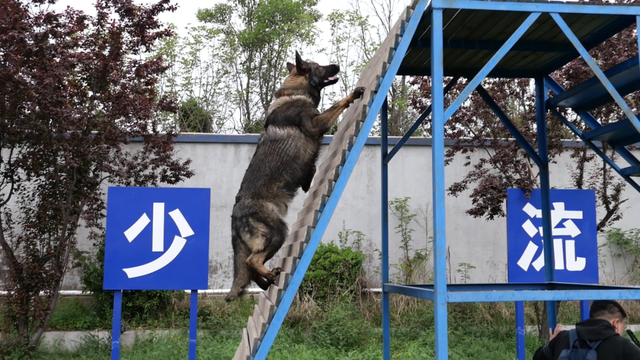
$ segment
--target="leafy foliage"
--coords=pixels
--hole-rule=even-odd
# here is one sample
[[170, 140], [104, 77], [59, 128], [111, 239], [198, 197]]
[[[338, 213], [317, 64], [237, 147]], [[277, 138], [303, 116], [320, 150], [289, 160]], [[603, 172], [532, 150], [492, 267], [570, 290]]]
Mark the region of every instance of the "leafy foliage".
[[320, 244], [313, 258], [300, 289], [300, 293], [309, 295], [319, 301], [326, 301], [333, 298], [340, 297], [353, 298], [359, 289], [358, 280], [361, 275], [362, 267], [366, 257], [361, 251], [355, 251], [349, 247], [340, 248], [332, 242], [328, 244]]
[[178, 113], [178, 125], [181, 132], [187, 132], [210, 133], [213, 131], [213, 117], [205, 108], [201, 106], [195, 98], [190, 98], [182, 103]]
[[[105, 244], [104, 237], [96, 243], [96, 253], [94, 257], [86, 255], [82, 257], [82, 275], [81, 279], [83, 291], [92, 293], [93, 304], [92, 302], [93, 311], [99, 320], [107, 320], [111, 318], [113, 309], [113, 291], [107, 291], [103, 290], [104, 273], [104, 258]], [[169, 310], [172, 303], [173, 292], [169, 291], [123, 291], [122, 312], [122, 318], [124, 322], [135, 319], [154, 318], [158, 313], [163, 313]], [[177, 294], [182, 294], [184, 298], [183, 292], [177, 292]]]
[[624, 262], [626, 269], [624, 276], [630, 284], [636, 284], [640, 283], [640, 229], [623, 230], [619, 228], [613, 228], [605, 233], [605, 241], [600, 247], [610, 247], [612, 256], [616, 258], [620, 259]]
[[[161, 183], [174, 184], [193, 174], [189, 167], [190, 161], [174, 159], [172, 132], [160, 134], [156, 115], [178, 109], [172, 98], [157, 94], [156, 87], [159, 76], [168, 69], [161, 57], [142, 58], [142, 54], [149, 53], [159, 39], [171, 36], [172, 32], [157, 20], [158, 14], [176, 9], [165, 0], [147, 5], [135, 5], [132, 0], [101, 0], [96, 3], [96, 16], [90, 16], [70, 8], [61, 13], [50, 10], [47, 3], [40, 1], [0, 0], [3, 15], [0, 19], [0, 83], [0, 246], [8, 269], [4, 286], [8, 293], [4, 329], [12, 329], [19, 345], [33, 348], [46, 327], [75, 248], [77, 230], [80, 225], [99, 230], [90, 235], [95, 238], [101, 228], [104, 208], [104, 180], [114, 185], [139, 186], [155, 186]], [[140, 147], [122, 147], [136, 136], [144, 141]]]
[[400, 248], [402, 251], [402, 256], [397, 263], [392, 265], [399, 273], [399, 281], [404, 284], [416, 283], [425, 280], [427, 272], [426, 264], [431, 253], [428, 248], [413, 249], [413, 239], [412, 234], [415, 230], [409, 226], [417, 215], [411, 209], [409, 205], [410, 196], [409, 197], [399, 198], [389, 201], [389, 206], [392, 213], [398, 221], [396, 228], [396, 234], [400, 235]]
[[238, 133], [259, 133], [262, 129], [265, 115], [275, 92], [280, 85], [286, 70], [286, 63], [293, 53], [294, 47], [312, 44], [316, 37], [315, 24], [320, 18], [320, 13], [313, 8], [318, 4], [318, 0], [228, 0], [224, 3], [219, 3], [212, 8], [199, 10], [197, 15], [199, 21], [211, 27], [219, 44], [217, 59], [227, 71], [231, 81], [227, 84], [231, 90], [234, 107], [240, 117], [235, 129]]

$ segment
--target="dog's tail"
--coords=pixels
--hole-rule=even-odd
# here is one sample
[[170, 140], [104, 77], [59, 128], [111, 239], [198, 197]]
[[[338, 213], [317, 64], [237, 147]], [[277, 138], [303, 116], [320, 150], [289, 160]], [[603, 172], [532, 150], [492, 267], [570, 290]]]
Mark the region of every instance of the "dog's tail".
[[250, 250], [239, 236], [236, 231], [232, 231], [232, 244], [234, 252], [234, 275], [232, 287], [225, 299], [228, 302], [234, 301], [237, 297], [242, 295], [245, 288], [251, 283], [251, 271], [247, 265], [246, 261], [250, 254]]

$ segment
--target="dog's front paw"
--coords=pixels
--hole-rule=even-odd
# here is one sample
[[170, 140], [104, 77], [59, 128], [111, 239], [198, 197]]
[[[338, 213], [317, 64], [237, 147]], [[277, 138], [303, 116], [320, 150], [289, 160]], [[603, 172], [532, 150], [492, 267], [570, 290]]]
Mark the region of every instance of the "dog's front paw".
[[353, 92], [352, 94], [355, 99], [358, 99], [362, 97], [366, 88], [364, 87], [357, 87]]
[[278, 277], [282, 271], [282, 269], [278, 267], [279, 268], [275, 268], [271, 270], [272, 274], [274, 274], [275, 277]]

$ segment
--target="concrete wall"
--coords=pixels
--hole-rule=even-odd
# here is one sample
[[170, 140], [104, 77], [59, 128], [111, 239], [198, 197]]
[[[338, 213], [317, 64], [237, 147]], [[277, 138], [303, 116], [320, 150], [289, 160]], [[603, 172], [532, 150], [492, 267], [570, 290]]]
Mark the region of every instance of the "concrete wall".
[[[186, 187], [210, 187], [212, 191], [211, 215], [210, 272], [209, 283], [211, 289], [222, 289], [230, 287], [232, 271], [230, 232], [230, 214], [238, 188], [255, 148], [256, 136], [186, 135], [179, 138], [176, 147], [179, 158], [191, 158], [197, 175], [179, 185]], [[507, 282], [506, 257], [506, 218], [489, 221], [470, 217], [464, 214], [471, 204], [468, 192], [458, 197], [447, 197], [447, 238], [450, 282], [461, 282], [463, 263], [476, 267], [468, 270], [469, 282]], [[380, 147], [377, 139], [370, 139], [364, 149], [324, 237], [323, 242], [338, 241], [338, 234], [344, 226], [348, 229], [362, 231], [365, 235], [363, 249], [370, 255], [367, 264], [369, 276], [373, 286], [379, 286], [378, 276], [375, 272], [379, 267], [378, 255], [373, 251], [380, 248]], [[418, 215], [413, 223], [413, 249], [430, 248], [429, 241], [431, 234], [431, 149], [429, 139], [413, 139], [396, 156], [390, 164], [390, 184], [389, 199], [411, 197], [410, 206]], [[625, 217], [615, 225], [626, 229], [640, 226], [638, 219], [640, 212], [640, 194], [628, 186], [625, 195], [630, 200], [625, 203]], [[571, 160], [565, 155], [559, 162], [551, 167], [552, 187], [568, 188], [572, 182], [566, 167]], [[458, 158], [446, 168], [445, 178], [447, 186], [461, 179], [467, 172], [462, 158]], [[610, 259], [601, 271], [601, 282], [609, 283], [623, 281], [621, 275], [624, 271]], [[292, 224], [301, 208], [305, 194], [300, 192], [292, 204], [287, 220]], [[399, 237], [391, 232], [391, 262], [395, 263], [401, 256]], [[80, 289], [78, 270], [73, 270], [65, 281], [65, 289]], [[82, 249], [91, 251], [91, 247], [81, 231], [79, 242]], [[391, 216], [391, 230], [397, 225], [397, 219]], [[634, 153], [640, 158], [640, 150]]]

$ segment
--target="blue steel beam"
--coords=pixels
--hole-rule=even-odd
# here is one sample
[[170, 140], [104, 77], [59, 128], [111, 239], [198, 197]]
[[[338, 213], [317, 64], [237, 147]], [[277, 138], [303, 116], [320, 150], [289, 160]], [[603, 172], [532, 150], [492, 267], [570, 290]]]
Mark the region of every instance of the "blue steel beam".
[[434, 8], [432, 14], [431, 41], [433, 45], [431, 51], [431, 64], [432, 84], [438, 84], [432, 87], [432, 97], [431, 101], [433, 114], [432, 119], [432, 185], [433, 217], [434, 271], [435, 355], [437, 360], [448, 360], [448, 338], [446, 260], [446, 212], [445, 201], [444, 126], [447, 118], [444, 113], [444, 94], [442, 89], [444, 64], [443, 59], [443, 9]]
[[421, 0], [417, 6], [410, 19], [386, 73], [382, 79], [377, 93], [371, 104], [363, 125], [351, 150], [348, 154], [333, 191], [320, 215], [315, 229], [290, 281], [286, 291], [285, 291], [255, 355], [256, 359], [266, 359], [269, 351], [283, 322], [316, 250], [321, 241], [325, 231], [357, 161], [393, 81], [422, 16], [428, 5], [429, 0]]
[[383, 293], [391, 293], [420, 298], [428, 300], [434, 301], [434, 292], [433, 288], [421, 288], [413, 286], [406, 285], [384, 284], [383, 287]]
[[584, 14], [619, 15], [625, 15], [629, 16], [640, 15], [640, 7], [635, 7], [620, 5], [606, 5], [602, 6], [590, 4], [566, 3], [519, 2], [509, 1], [488, 1], [466, 0], [433, 0], [431, 5], [435, 8], [482, 10], [530, 12], [576, 13]]
[[[572, 47], [561, 44], [553, 44], [546, 42], [525, 40], [521, 40], [512, 47], [512, 51], [543, 52], [573, 52], [576, 50]], [[485, 41], [447, 40], [443, 42], [443, 46], [445, 49], [478, 50], [498, 50], [504, 45], [504, 41]], [[414, 40], [411, 44], [411, 48], [422, 48], [427, 49], [431, 47], [431, 42], [428, 40]]]
[[[417, 129], [431, 113], [431, 103], [426, 110], [421, 115], [407, 132], [398, 142], [387, 155], [383, 157], [383, 163], [388, 164], [395, 155]], [[460, 77], [454, 77], [446, 86], [444, 90], [444, 94], [447, 94], [450, 90], [456, 84]]]
[[[537, 129], [538, 149], [539, 155], [544, 165], [539, 168], [543, 233], [543, 245], [545, 264], [545, 281], [555, 281], [552, 235], [550, 188], [550, 180], [547, 136], [546, 112], [547, 89], [543, 78], [539, 77], [535, 79], [536, 105], [536, 117]], [[546, 303], [548, 324], [551, 329], [555, 328], [557, 317], [557, 308], [554, 301], [550, 301]]]
[[555, 109], [550, 109], [551, 112], [562, 122], [568, 127], [593, 151], [599, 156], [622, 177], [636, 190], [640, 193], [640, 185], [637, 183], [627, 174], [607, 155], [597, 146], [593, 142], [589, 140], [584, 137], [582, 132], [578, 129], [567, 119]]
[[[594, 284], [573, 283], [559, 282], [544, 282], [542, 283], [484, 283], [462, 284], [448, 284], [448, 292], [463, 292], [486, 291], [519, 291], [526, 290], [530, 291], [537, 290], [547, 290], [551, 291], [558, 290], [596, 290], [600, 291], [611, 290], [640, 290], [640, 286], [618, 286]], [[399, 285], [387, 284], [385, 285], [389, 292], [393, 292], [396, 286], [400, 286], [433, 291], [434, 284], [421, 284]]]
[[[381, 111], [381, 225], [382, 229], [381, 236], [381, 283], [385, 284], [389, 282], [389, 234], [388, 221], [389, 217], [388, 192], [388, 167], [387, 163], [388, 141], [388, 100], [385, 98]], [[383, 340], [383, 360], [390, 360], [390, 325], [389, 302], [389, 293], [383, 290], [382, 295], [382, 318]]]
[[[445, 121], [449, 119], [468, 97], [472, 92], [510, 50], [513, 46], [524, 34], [537, 19], [540, 15], [540, 13], [531, 13], [513, 34], [509, 38], [504, 44], [475, 76], [469, 83], [456, 99], [446, 110], [444, 114]], [[433, 52], [437, 45], [432, 39], [432, 50]], [[440, 47], [443, 43], [439, 43]], [[434, 80], [433, 84], [437, 84]]]
[[488, 92], [480, 85], [476, 89], [479, 94], [484, 101], [490, 108], [520, 145], [534, 162], [540, 167], [546, 166], [545, 165], [535, 150], [524, 137], [497, 104], [493, 100]]
[[[557, 301], [601, 300], [629, 300], [640, 299], [640, 290], [556, 290], [538, 291], [534, 290], [512, 291], [486, 291], [464, 292], [448, 292], [448, 302], [503, 302], [526, 301], [544, 301], [553, 303]], [[549, 326], [555, 329], [555, 325], [550, 323]]]
[[631, 121], [640, 133], [640, 123], [636, 116], [626, 103], [622, 97], [611, 83], [604, 73], [595, 62], [588, 52], [583, 46], [578, 38], [573, 33], [569, 27], [559, 14], [555, 13], [550, 13], [551, 16], [580, 54], [584, 60], [589, 66], [602, 83], [609, 93], [625, 114]]

